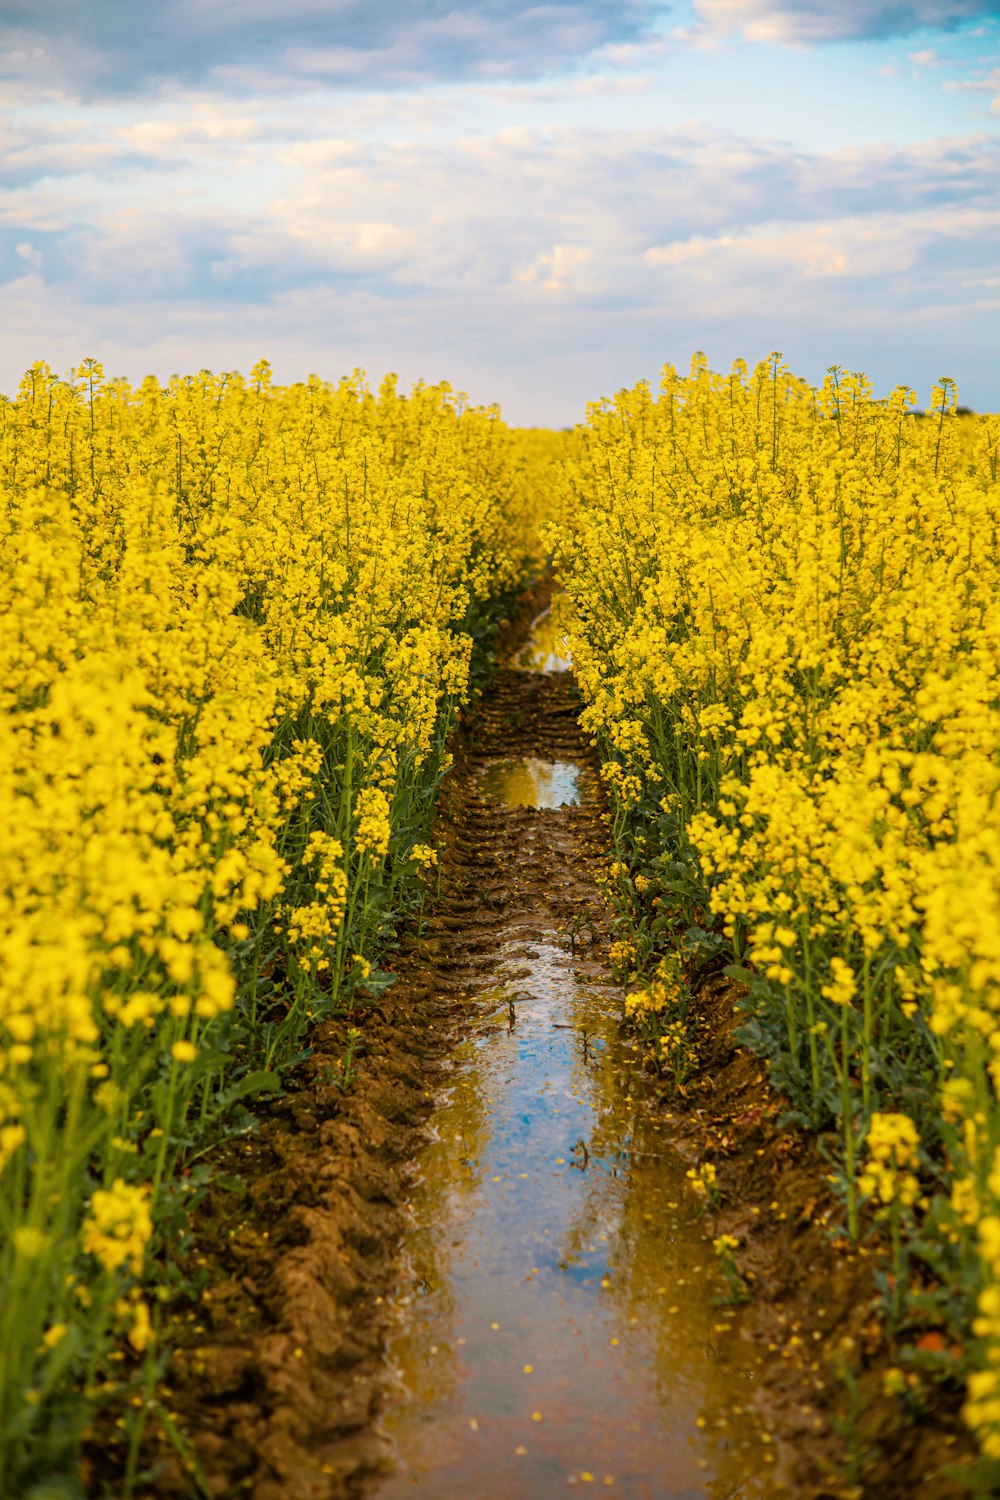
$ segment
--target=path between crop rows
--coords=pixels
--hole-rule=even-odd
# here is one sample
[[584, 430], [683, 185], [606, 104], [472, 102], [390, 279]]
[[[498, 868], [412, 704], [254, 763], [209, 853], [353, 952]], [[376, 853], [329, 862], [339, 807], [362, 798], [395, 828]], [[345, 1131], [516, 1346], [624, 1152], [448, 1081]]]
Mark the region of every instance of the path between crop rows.
[[433, 1138], [417, 1160], [405, 1254], [408, 1274], [394, 1308], [397, 1325], [388, 1347], [405, 1395], [383, 1423], [397, 1471], [370, 1491], [377, 1500], [419, 1495], [442, 1500], [530, 1500], [591, 1482], [633, 1499], [764, 1494], [768, 1451], [744, 1407], [753, 1377], [752, 1355], [731, 1330], [685, 1167], [647, 1107], [648, 1084], [619, 1029], [621, 1002], [605, 962], [598, 874], [607, 861], [607, 827], [589, 745], [579, 729], [568, 674], [507, 669], [501, 672], [481, 710], [472, 753], [460, 770], [455, 789], [457, 835], [447, 857], [447, 894], [423, 954], [429, 978], [479, 1005], [477, 1033], [454, 1049], [433, 1122]]
[[[343, 1047], [343, 1021], [322, 1027], [310, 1086], [288, 1100], [246, 1152], [249, 1194], [236, 1216], [218, 1193], [209, 1205], [201, 1255], [223, 1270], [172, 1366], [175, 1399], [213, 1492], [269, 1500], [364, 1495], [367, 1500], [540, 1500], [589, 1483], [633, 1500], [772, 1496], [769, 1440], [750, 1413], [756, 1356], [731, 1324], [698, 1207], [665, 1122], [650, 1107], [651, 1082], [619, 1028], [621, 1001], [606, 963], [607, 930], [597, 877], [607, 863], [608, 828], [591, 749], [579, 729], [569, 674], [510, 666], [499, 671], [458, 756], [443, 818], [442, 893], [382, 1010], [366, 1018], [358, 1086], [345, 1097], [322, 1081]], [[148, 1492], [163, 1497], [182, 1488], [176, 1473]], [[541, 665], [547, 651], [536, 649], [520, 659]]]

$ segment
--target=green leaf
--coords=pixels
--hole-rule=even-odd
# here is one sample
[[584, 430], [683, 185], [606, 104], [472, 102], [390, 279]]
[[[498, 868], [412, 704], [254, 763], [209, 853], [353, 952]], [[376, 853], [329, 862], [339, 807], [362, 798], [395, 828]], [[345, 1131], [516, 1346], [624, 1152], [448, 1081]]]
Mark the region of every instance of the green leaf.
[[231, 1061], [230, 1055], [226, 1052], [216, 1049], [202, 1049], [194, 1062], [187, 1066], [184, 1076], [185, 1081], [189, 1087], [210, 1075], [223, 1072]]
[[737, 964], [731, 964], [724, 967], [722, 972], [726, 977], [747, 988], [751, 987], [757, 976], [745, 968]]
[[238, 1100], [266, 1093], [278, 1093], [283, 1090], [279, 1073], [267, 1070], [254, 1070], [225, 1090], [222, 1099], [227, 1107]]
[[26, 1494], [25, 1500], [85, 1500], [85, 1490], [78, 1479], [69, 1475], [49, 1476], [34, 1485]]
[[235, 1194], [242, 1199], [247, 1195], [247, 1186], [243, 1179], [236, 1175], [222, 1172], [218, 1172], [213, 1175], [212, 1179], [213, 1185], [227, 1192]]
[[397, 975], [393, 972], [373, 968], [365, 980], [359, 982], [358, 988], [365, 994], [378, 998], [392, 985], [397, 981]]

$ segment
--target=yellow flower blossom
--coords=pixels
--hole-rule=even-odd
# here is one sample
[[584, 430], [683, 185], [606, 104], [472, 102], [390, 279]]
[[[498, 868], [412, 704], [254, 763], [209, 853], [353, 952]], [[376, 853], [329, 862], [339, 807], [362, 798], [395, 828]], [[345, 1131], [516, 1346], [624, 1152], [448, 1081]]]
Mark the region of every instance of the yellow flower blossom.
[[136, 1275], [141, 1269], [146, 1247], [153, 1231], [148, 1189], [127, 1184], [122, 1178], [116, 1178], [110, 1190], [97, 1190], [91, 1199], [90, 1212], [82, 1227], [82, 1245], [85, 1252], [94, 1255], [106, 1271], [114, 1271], [127, 1264]]
[[[649, 860], [631, 859], [632, 880], [663, 871], [727, 938], [757, 981], [746, 993], [759, 1045], [773, 1058], [803, 1114], [840, 1127], [849, 1225], [856, 1231], [858, 1190], [889, 1212], [921, 1205], [915, 1119], [896, 1115], [902, 1068], [918, 1098], [920, 1130], [951, 1176], [932, 1222], [968, 1286], [1000, 1286], [989, 1225], [1000, 1218], [1000, 1175], [991, 1160], [1000, 1125], [1000, 578], [996, 544], [1000, 475], [997, 417], [961, 415], [952, 380], [937, 383], [924, 416], [906, 387], [877, 400], [866, 377], [834, 368], [818, 389], [796, 377], [777, 354], [718, 373], [697, 353], [687, 374], [665, 365], [658, 389], [644, 382], [592, 407], [567, 449], [551, 520], [542, 528], [567, 589], [560, 616], [616, 815]], [[985, 1370], [971, 1386], [966, 1414], [989, 1454], [1000, 1457], [1000, 1321], [982, 1311]], [[857, 1163], [861, 1121], [870, 1122], [865, 1159]]]

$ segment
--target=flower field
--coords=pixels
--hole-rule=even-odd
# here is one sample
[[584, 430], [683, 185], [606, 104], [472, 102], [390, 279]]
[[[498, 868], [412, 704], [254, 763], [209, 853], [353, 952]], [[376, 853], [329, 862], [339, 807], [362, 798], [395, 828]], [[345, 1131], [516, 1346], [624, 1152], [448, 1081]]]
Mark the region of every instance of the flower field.
[[204, 1149], [220, 1132], [252, 1128], [248, 1104], [279, 1087], [314, 1022], [334, 1009], [362, 1009], [392, 980], [378, 965], [396, 928], [422, 904], [437, 855], [428, 838], [435, 794], [449, 762], [444, 743], [510, 591], [520, 582], [529, 536], [531, 456], [491, 410], [471, 409], [445, 386], [369, 392], [361, 379], [275, 388], [263, 362], [245, 378], [209, 374], [131, 389], [90, 360], [65, 382], [38, 364], [0, 409], [0, 945], [0, 1491], [18, 1495], [71, 1468], [90, 1412], [118, 1392], [123, 1364], [155, 1376], [157, 1305], [170, 1297], [168, 1243], [184, 1229], [185, 1201], [197, 1192]]
[[884, 1287], [889, 1325], [902, 1352], [892, 1380], [905, 1391], [918, 1331], [948, 1373], [967, 1377], [966, 1415], [988, 1459], [1000, 1459], [1000, 624], [1000, 418], [961, 414], [952, 381], [940, 381], [924, 414], [905, 388], [878, 402], [865, 379], [833, 369], [819, 391], [794, 378], [778, 357], [719, 376], [697, 355], [687, 379], [666, 366], [658, 393], [642, 384], [592, 408], [576, 439], [548, 535], [564, 585], [570, 647], [617, 814], [616, 898], [627, 919], [614, 955], [634, 988], [629, 1003], [668, 1070], [683, 1076], [687, 1031], [682, 971], [693, 961], [714, 957], [744, 992], [742, 1040], [765, 1057], [793, 1121], [836, 1140], [831, 1159], [850, 1237], [882, 1224], [892, 1239], [894, 1268]]
[[[965, 1383], [965, 1417], [995, 1478], [1000, 1460], [1000, 418], [963, 412], [953, 382], [942, 378], [924, 412], [906, 387], [877, 400], [865, 378], [833, 369], [819, 390], [792, 376], [777, 356], [718, 375], [697, 355], [686, 378], [667, 365], [657, 393], [644, 383], [593, 406], [572, 435], [513, 430], [445, 385], [369, 390], [362, 376], [277, 387], [265, 361], [249, 372], [127, 384], [88, 360], [64, 380], [36, 364], [0, 414], [0, 1492], [40, 1500], [76, 1498], [79, 1450], [110, 1411], [120, 1430], [124, 1493], [133, 1493], [146, 1421], [167, 1364], [161, 1324], [182, 1289], [177, 1260], [222, 1140], [254, 1135], [262, 1100], [284, 1091], [325, 1017], [350, 1020], [335, 1087], [352, 1087], [365, 1012], [393, 985], [397, 938], [433, 903], [438, 877], [433, 819], [459, 711], [489, 678], [500, 624], [547, 552], [562, 590], [555, 603], [612, 807], [614, 848], [607, 894], [618, 915], [611, 960], [626, 990], [625, 1010], [680, 1093], [697, 1066], [691, 975], [714, 966], [739, 994], [740, 1041], [766, 1061], [788, 1125], [817, 1137], [848, 1247], [878, 1237], [890, 1256], [881, 1298], [895, 1359], [886, 1391], [915, 1399], [915, 1374]], [[688, 1172], [694, 1200], [715, 1201], [716, 1168], [709, 1160]], [[736, 1237], [714, 1240], [736, 1287]]]

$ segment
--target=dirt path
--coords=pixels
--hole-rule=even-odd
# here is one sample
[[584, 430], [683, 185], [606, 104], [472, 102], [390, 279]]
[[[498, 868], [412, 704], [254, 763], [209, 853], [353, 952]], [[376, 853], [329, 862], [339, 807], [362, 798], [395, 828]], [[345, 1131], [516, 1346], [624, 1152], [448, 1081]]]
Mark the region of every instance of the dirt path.
[[[421, 942], [410, 940], [398, 962], [399, 979], [377, 1010], [365, 1013], [356, 1087], [345, 1094], [329, 1083], [331, 1065], [342, 1057], [348, 1017], [322, 1025], [300, 1087], [270, 1110], [256, 1139], [228, 1148], [224, 1177], [203, 1204], [189, 1270], [204, 1277], [202, 1299], [183, 1314], [168, 1377], [167, 1402], [209, 1493], [266, 1500], [329, 1500], [348, 1495], [393, 1493], [383, 1476], [392, 1452], [418, 1467], [425, 1460], [407, 1448], [407, 1411], [462, 1412], [463, 1433], [475, 1434], [484, 1377], [502, 1409], [530, 1363], [541, 1378], [516, 1398], [529, 1425], [543, 1386], [551, 1420], [534, 1424], [532, 1447], [505, 1430], [506, 1457], [526, 1458], [500, 1490], [469, 1488], [469, 1451], [452, 1441], [454, 1495], [505, 1495], [541, 1493], [542, 1474], [562, 1485], [593, 1462], [614, 1479], [614, 1465], [636, 1477], [618, 1492], [654, 1496], [650, 1442], [691, 1448], [698, 1473], [715, 1471], [720, 1457], [701, 1430], [731, 1421], [730, 1402], [711, 1390], [730, 1368], [718, 1347], [730, 1335], [711, 1299], [718, 1290], [684, 1184], [681, 1157], [663, 1174], [664, 1142], [651, 1136], [649, 1087], [617, 1029], [619, 998], [607, 989], [605, 914], [597, 878], [607, 858], [607, 828], [590, 749], [576, 723], [577, 704], [567, 675], [502, 669], [458, 744], [457, 762], [439, 822], [442, 888]], [[527, 1302], [498, 1369], [477, 1374], [468, 1334], [409, 1326], [407, 1277], [420, 1253], [421, 1213], [444, 1214], [455, 1180], [432, 1165], [458, 1087], [479, 1181], [489, 1152], [506, 1154], [494, 1173], [500, 1187], [532, 1177], [537, 1235], [552, 1245], [549, 1303]], [[486, 1051], [501, 1037], [523, 1037], [542, 1064], [520, 1081], [542, 1101], [525, 1115], [550, 1122], [535, 1141], [490, 1145], [490, 1091], [500, 1087], [462, 1047]], [[488, 1269], [505, 1280], [545, 1282], [541, 1248], [529, 1251], [517, 1202], [500, 1225], [490, 1207], [474, 1233], [510, 1247], [507, 1261]], [[192, 1494], [188, 1477], [154, 1423], [147, 1496]], [[594, 1460], [574, 1451], [580, 1420], [593, 1421], [603, 1403], [608, 1415], [605, 1446]], [[555, 1335], [568, 1319], [594, 1378], [574, 1387], [569, 1347]], [[643, 1436], [618, 1454], [606, 1450], [610, 1432], [630, 1429], [629, 1408], [642, 1415]], [[395, 1409], [386, 1345], [418, 1401]], [[442, 1499], [450, 1492], [441, 1478], [407, 1490]], [[445, 1303], [456, 1296], [438, 1246], [440, 1291]], [[560, 803], [577, 785], [579, 805], [524, 807], [517, 800]], [[522, 1337], [524, 1317], [547, 1330], [544, 1339]], [[390, 1442], [374, 1421], [388, 1401]], [[670, 1367], [683, 1400], [664, 1398]], [[617, 1404], [599, 1396], [610, 1381], [622, 1394]], [[427, 1357], [429, 1348], [448, 1350], [450, 1364]], [[461, 1384], [472, 1369], [473, 1395]], [[399, 1252], [407, 1246], [400, 1287]]]
[[749, 1409], [758, 1353], [742, 1340], [725, 1305], [700, 1206], [686, 1179], [689, 1158], [675, 1151], [639, 1052], [620, 1032], [621, 995], [610, 979], [599, 877], [607, 867], [608, 830], [589, 746], [576, 725], [576, 705], [567, 677], [507, 670], [495, 682], [457, 787], [460, 832], [449, 868], [450, 890], [427, 957], [461, 994], [479, 1001], [480, 1021], [471, 1038], [455, 1048], [430, 1143], [419, 1154], [405, 1246], [408, 1275], [397, 1298], [388, 1352], [408, 1395], [384, 1423], [396, 1469], [371, 1492], [379, 1500], [417, 1494], [441, 1500], [534, 1500], [576, 1484], [599, 1483], [632, 1500], [665, 1496], [779, 1494], [768, 1478], [773, 1456]]
[[[258, 1137], [228, 1148], [222, 1178], [203, 1203], [188, 1269], [205, 1287], [175, 1328], [166, 1405], [189, 1442], [203, 1492], [259, 1500], [401, 1500], [539, 1500], [575, 1484], [603, 1484], [629, 1499], [925, 1494], [947, 1500], [961, 1489], [929, 1479], [933, 1456], [917, 1429], [880, 1431], [875, 1407], [859, 1438], [870, 1453], [886, 1438], [898, 1461], [864, 1462], [857, 1488], [834, 1477], [845, 1451], [831, 1431], [831, 1364], [846, 1336], [860, 1347], [870, 1325], [871, 1267], [830, 1251], [822, 1167], [808, 1141], [778, 1128], [779, 1102], [768, 1093], [759, 1064], [732, 1044], [732, 1001], [718, 975], [696, 981], [702, 1061], [687, 1098], [670, 1109], [619, 1025], [621, 1002], [605, 962], [609, 931], [598, 879], [608, 860], [608, 828], [591, 749], [576, 724], [578, 704], [564, 672], [503, 668], [456, 742], [456, 764], [438, 820], [442, 885], [422, 937], [403, 944], [396, 983], [377, 1009], [323, 1024], [299, 1085], [266, 1114]], [[739, 1313], [724, 1305], [710, 1240], [721, 1231], [733, 1234], [755, 1302]], [[144, 1497], [198, 1494], [155, 1423]], [[685, 1177], [689, 1166], [716, 1161], [723, 1195], [716, 1216], [705, 1219]], [[356, 1081], [346, 1094], [330, 1083], [352, 1020], [363, 1028]], [[559, 667], [550, 643], [531, 658], [535, 667]], [[94, 1453], [93, 1494], [99, 1495], [107, 1459]], [[961, 1448], [947, 1419], [943, 1439]]]
[[[482, 757], [532, 752], [554, 759], [581, 748], [567, 685], [557, 680], [502, 672], [482, 710], [472, 755], [468, 732], [460, 737], [456, 772], [439, 820], [443, 870], [441, 893], [422, 942], [405, 942], [397, 982], [378, 1008], [364, 1013], [355, 1087], [345, 1094], [324, 1080], [344, 1052], [347, 1017], [320, 1026], [301, 1087], [269, 1111], [257, 1138], [228, 1148], [221, 1164], [227, 1187], [213, 1187], [202, 1205], [188, 1271], [205, 1282], [200, 1304], [187, 1308], [170, 1335], [180, 1346], [172, 1359], [163, 1396], [210, 1492], [276, 1500], [353, 1495], [385, 1462], [385, 1443], [371, 1429], [386, 1387], [383, 1351], [391, 1316], [386, 1295], [395, 1282], [397, 1252], [407, 1225], [408, 1180], [455, 1040], [478, 1010], [466, 997], [485, 978], [478, 955], [515, 908], [526, 914], [544, 907], [552, 920], [568, 919], [581, 901], [594, 898], [593, 869], [605, 833], [594, 808], [568, 810], [569, 835], [546, 847], [544, 859], [524, 859], [542, 816], [524, 810], [503, 815], [503, 828], [486, 830], [475, 780]], [[158, 1422], [151, 1427], [147, 1496], [190, 1494], [190, 1481]], [[102, 1455], [91, 1455], [95, 1490], [101, 1482]], [[589, 841], [593, 856], [580, 863]]]

